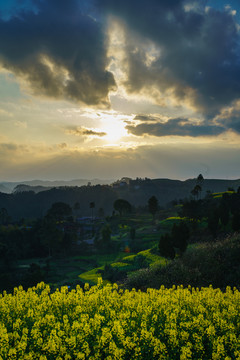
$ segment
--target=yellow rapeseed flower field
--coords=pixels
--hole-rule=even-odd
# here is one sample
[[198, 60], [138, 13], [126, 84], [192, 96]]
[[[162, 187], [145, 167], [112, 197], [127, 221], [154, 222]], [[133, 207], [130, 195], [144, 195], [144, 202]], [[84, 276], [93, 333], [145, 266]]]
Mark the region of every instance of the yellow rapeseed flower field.
[[186, 289], [181, 287], [166, 289], [162, 286], [159, 290], [149, 289], [145, 292], [118, 289], [117, 285], [103, 286], [100, 280], [98, 285], [90, 288], [87, 284], [83, 290], [79, 286], [69, 292], [66, 286], [52, 293], [48, 285], [41, 283], [36, 286], [25, 291], [20, 287], [15, 289], [13, 294], [3, 293], [0, 297], [0, 360], [24, 359], [31, 360], [108, 359], [106, 360], [128, 359], [166, 359], [173, 360], [200, 359], [227, 360], [236, 359], [240, 360], [240, 292], [236, 289], [227, 288], [225, 292], [211, 287], [199, 289], [190, 287]]

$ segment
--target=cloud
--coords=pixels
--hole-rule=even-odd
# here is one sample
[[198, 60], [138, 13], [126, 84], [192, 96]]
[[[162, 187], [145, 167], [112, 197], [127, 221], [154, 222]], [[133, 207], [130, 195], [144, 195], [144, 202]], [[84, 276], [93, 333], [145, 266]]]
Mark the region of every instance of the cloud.
[[236, 101], [236, 102], [232, 104], [232, 106], [224, 108], [219, 115], [216, 116], [214, 120], [216, 124], [221, 124], [223, 125], [230, 130], [231, 130], [237, 133], [240, 133], [240, 101]]
[[82, 136], [88, 136], [103, 137], [107, 135], [105, 132], [98, 131], [90, 129], [89, 129], [82, 127], [70, 127], [66, 129], [66, 133], [71, 135]]
[[35, 4], [38, 10], [34, 12], [26, 9], [7, 20], [0, 20], [0, 62], [4, 68], [14, 73], [28, 84], [34, 93], [57, 99], [65, 99], [90, 105], [97, 105], [101, 107], [109, 107], [108, 92], [115, 88], [115, 81], [112, 73], [106, 70], [108, 63], [105, 36], [102, 25], [87, 13], [83, 1], [73, 0], [35, 0]]
[[[159, 137], [168, 136], [189, 136], [193, 137], [206, 136], [215, 136], [221, 134], [227, 130], [222, 126], [218, 125], [211, 124], [213, 125], [206, 124], [208, 123], [195, 124], [191, 122], [187, 119], [181, 118], [176, 118], [170, 119], [164, 122], [156, 122], [156, 118], [149, 116], [137, 116], [134, 118], [145, 122], [135, 125], [127, 125], [126, 128], [128, 132], [136, 136], [142, 136], [147, 135]], [[150, 119], [151, 123], [148, 122]]]
[[27, 122], [22, 121], [18, 121], [18, 119], [14, 124], [16, 127], [26, 129], [28, 127]]
[[1, 116], [6, 117], [13, 117], [13, 114], [8, 111], [5, 110], [0, 108], [0, 116], [3, 117]]
[[[163, 98], [169, 98], [174, 104], [187, 105], [204, 114], [208, 118], [215, 116], [220, 110], [240, 97], [240, 82], [235, 80], [240, 78], [239, 43], [240, 35], [237, 29], [236, 19], [227, 8], [220, 11], [213, 8], [205, 8], [206, 1], [162, 0], [130, 0], [115, 1], [111, 0], [99, 0], [99, 6], [105, 14], [114, 15], [124, 27], [127, 34], [125, 38], [125, 55], [124, 64], [127, 74], [127, 79], [124, 84], [129, 93], [145, 93], [154, 98], [160, 103]], [[152, 60], [148, 61], [153, 45], [155, 50]]]
[[163, 122], [169, 119], [167, 118], [169, 117], [159, 114], [153, 114], [155, 115], [150, 114], [150, 115], [139, 114], [134, 117], [133, 121], [144, 122], [160, 122], [158, 121]]
[[66, 149], [68, 145], [65, 143], [60, 143], [59, 145], [58, 143], [58, 147], [61, 149]]

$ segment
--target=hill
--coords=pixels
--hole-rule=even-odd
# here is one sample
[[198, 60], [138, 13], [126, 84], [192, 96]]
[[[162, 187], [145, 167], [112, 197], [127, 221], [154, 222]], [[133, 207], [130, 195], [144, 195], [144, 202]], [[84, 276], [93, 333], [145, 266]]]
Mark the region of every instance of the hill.
[[95, 185], [99, 184], [102, 185], [106, 184], [110, 184], [115, 180], [111, 179], [79, 179], [76, 179], [72, 180], [56, 180], [52, 181], [44, 180], [35, 180], [16, 182], [0, 182], [0, 192], [7, 193], [11, 193], [16, 187], [25, 185], [26, 187], [21, 190], [24, 191], [32, 191], [37, 192], [39, 191], [35, 191], [35, 187], [39, 187], [46, 188], [43, 190], [45, 190], [56, 187], [71, 186], [83, 186], [88, 184]]
[[[54, 188], [36, 193], [32, 187], [27, 187], [28, 191], [17, 192], [12, 194], [8, 194], [0, 193], [0, 207], [5, 208], [14, 221], [23, 218], [34, 218], [43, 216], [54, 202], [64, 202], [68, 204], [72, 207], [79, 202], [79, 207], [78, 216], [91, 216], [91, 211], [89, 207], [90, 202], [95, 202], [95, 210], [96, 216], [99, 209], [102, 208], [105, 215], [111, 215], [113, 210], [113, 204], [116, 199], [121, 198], [126, 199], [135, 207], [142, 207], [146, 206], [148, 199], [153, 195], [157, 197], [160, 206], [164, 207], [170, 202], [177, 199], [182, 199], [190, 196], [192, 190], [196, 184], [196, 179], [189, 179], [184, 181], [167, 179], [141, 179], [131, 180], [127, 181], [121, 181], [108, 185], [68, 186]], [[202, 185], [202, 198], [207, 191], [214, 192], [219, 192], [224, 191], [228, 188], [233, 188], [236, 190], [240, 185], [240, 180], [231, 180], [205, 179]]]

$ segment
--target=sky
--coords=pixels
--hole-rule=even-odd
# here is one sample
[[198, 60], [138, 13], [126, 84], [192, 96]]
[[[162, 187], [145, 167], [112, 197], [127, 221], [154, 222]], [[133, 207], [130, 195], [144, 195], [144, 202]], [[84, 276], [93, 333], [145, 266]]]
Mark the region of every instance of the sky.
[[197, 177], [200, 173], [206, 178], [234, 179], [240, 177], [240, 0], [28, 0], [0, 0], [0, 181], [19, 181], [35, 179], [53, 180], [58, 179], [67, 180], [81, 178], [117, 179], [126, 176], [134, 178], [138, 177], [184, 179]]

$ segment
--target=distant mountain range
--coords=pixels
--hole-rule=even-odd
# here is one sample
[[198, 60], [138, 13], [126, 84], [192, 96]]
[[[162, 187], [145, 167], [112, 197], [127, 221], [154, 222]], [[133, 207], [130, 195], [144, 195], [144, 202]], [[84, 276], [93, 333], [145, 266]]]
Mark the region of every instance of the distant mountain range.
[[[165, 179], [135, 179], [123, 178], [116, 182], [99, 180], [96, 179], [91, 181], [86, 180], [60, 181], [49, 182], [41, 181], [26, 182], [25, 184], [11, 183], [11, 188], [15, 190], [10, 194], [0, 192], [0, 209], [5, 208], [13, 220], [18, 220], [22, 218], [35, 218], [44, 216], [53, 203], [58, 202], [64, 202], [75, 208], [74, 204], [78, 203], [78, 207], [77, 216], [91, 216], [90, 202], [95, 202], [95, 215], [97, 215], [100, 209], [104, 211], [105, 215], [111, 215], [113, 210], [113, 204], [116, 199], [124, 199], [128, 201], [135, 207], [147, 206], [148, 200], [153, 194], [158, 200], [159, 206], [163, 207], [172, 201], [192, 197], [191, 192], [197, 183], [197, 179], [189, 179], [184, 181]], [[230, 188], [236, 191], [240, 186], [240, 179], [236, 180], [205, 179], [201, 185], [202, 189], [200, 196], [203, 198], [208, 191], [213, 192], [220, 192], [228, 190]], [[76, 184], [83, 183], [87, 184], [80, 186]], [[6, 188], [8, 183], [2, 184]], [[107, 185], [106, 182], [111, 182], [111, 185]], [[49, 188], [46, 185], [52, 184]], [[102, 182], [106, 183], [104, 185], [100, 184]]]
[[99, 179], [75, 179], [73, 180], [56, 180], [52, 181], [46, 180], [35, 180], [16, 182], [0, 182], [0, 192], [9, 194], [13, 192], [32, 191], [36, 193], [43, 191], [48, 190], [52, 188], [66, 186], [83, 186], [89, 184], [94, 185], [101, 184], [99, 185], [110, 184], [114, 182], [114, 180], [112, 179], [101, 180]]

